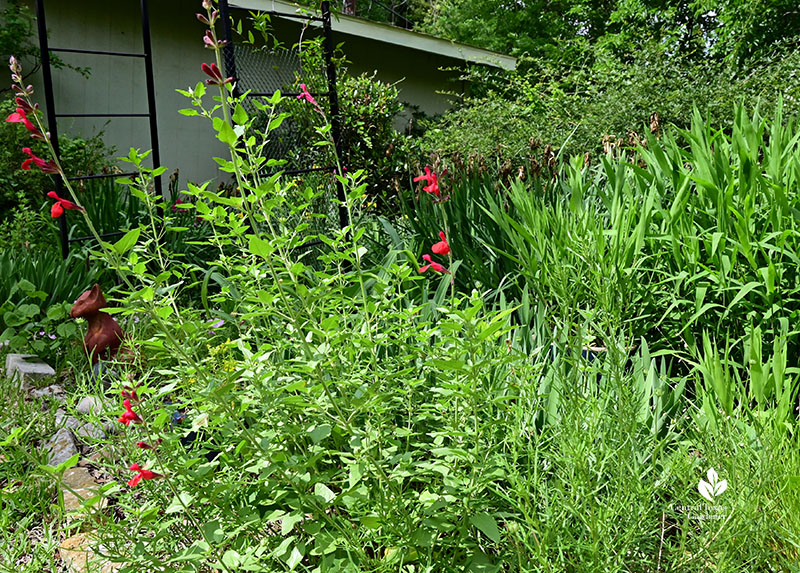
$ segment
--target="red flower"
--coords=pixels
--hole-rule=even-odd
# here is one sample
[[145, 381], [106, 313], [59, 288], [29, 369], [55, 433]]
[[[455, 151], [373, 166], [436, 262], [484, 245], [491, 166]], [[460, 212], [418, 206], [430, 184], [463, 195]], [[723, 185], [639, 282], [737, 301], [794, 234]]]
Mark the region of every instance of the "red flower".
[[24, 147], [22, 151], [31, 158], [24, 160], [20, 168], [24, 170], [31, 170], [30, 164], [33, 163], [41, 169], [43, 173], [57, 173], [59, 172], [57, 167], [53, 161], [46, 161], [34, 155], [30, 148]]
[[22, 123], [34, 138], [45, 139], [41, 132], [27, 117], [26, 110], [21, 107], [17, 107], [14, 113], [11, 114], [7, 117], [6, 122], [17, 123]]
[[297, 100], [304, 99], [315, 106], [319, 110], [319, 106], [315, 99], [309, 92], [307, 88], [306, 84], [300, 84], [301, 93], [297, 96]]
[[434, 254], [443, 255], [448, 255], [450, 252], [450, 247], [448, 243], [444, 232], [440, 232], [439, 234], [441, 241], [433, 245], [431, 249]]
[[432, 268], [436, 272], [449, 274], [450, 272], [441, 265], [439, 263], [433, 262], [430, 256], [426, 254], [421, 257], [430, 264], [420, 267], [419, 272], [422, 273], [427, 272], [428, 268]]
[[147, 480], [156, 478], [163, 477], [162, 475], [151, 471], [142, 469], [139, 465], [134, 463], [130, 466], [129, 470], [138, 472], [139, 473], [127, 482], [130, 487], [134, 487], [143, 479]]
[[141, 419], [138, 414], [133, 411], [130, 400], [126, 399], [122, 402], [126, 410], [117, 420], [127, 426], [132, 422], [136, 423], [140, 423]]
[[54, 190], [48, 193], [48, 197], [55, 199], [56, 201], [51, 208], [51, 218], [59, 218], [63, 213], [65, 209], [70, 210], [78, 210], [82, 212], [86, 212], [84, 208], [68, 200], [60, 198]]
[[425, 180], [428, 185], [424, 186], [423, 190], [429, 193], [433, 193], [437, 198], [441, 197], [438, 181], [437, 175], [435, 172], [431, 172], [430, 168], [426, 166], [425, 170], [425, 174], [417, 177], [412, 180], [416, 182]]
[[233, 77], [224, 78], [218, 66], [214, 63], [210, 64], [202, 63], [201, 66], [202, 71], [212, 78], [206, 81], [206, 85], [222, 85], [233, 82]]
[[156, 448], [162, 443], [162, 439], [160, 437], [155, 443], [154, 445], [151, 445], [143, 441], [141, 441], [137, 442], [136, 446], [141, 449], [143, 449], [152, 450]]

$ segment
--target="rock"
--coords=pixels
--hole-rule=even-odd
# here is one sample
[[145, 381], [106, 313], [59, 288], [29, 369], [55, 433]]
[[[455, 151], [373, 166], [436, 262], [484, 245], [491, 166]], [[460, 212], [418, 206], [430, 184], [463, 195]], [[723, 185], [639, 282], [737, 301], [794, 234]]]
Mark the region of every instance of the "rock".
[[99, 414], [110, 409], [108, 403], [101, 398], [96, 396], [86, 396], [81, 400], [76, 409], [80, 414], [90, 414], [94, 413]]
[[59, 553], [62, 560], [70, 573], [87, 573], [90, 571], [94, 573], [113, 573], [121, 568], [122, 564], [109, 562], [101, 559], [95, 554], [92, 548], [91, 532], [86, 533], [79, 533], [64, 540], [59, 547]]
[[11, 353], [6, 356], [6, 377], [11, 380], [19, 380], [23, 390], [26, 390], [35, 381], [43, 378], [55, 376], [55, 372], [53, 368], [47, 364], [41, 361], [35, 355], [17, 354]]
[[68, 460], [78, 452], [73, 436], [70, 430], [66, 428], [61, 428], [56, 433], [45, 445], [44, 448], [50, 452], [48, 464], [52, 466], [56, 466]]
[[76, 430], [82, 426], [83, 422], [72, 416], [67, 414], [63, 409], [58, 409], [55, 414], [55, 423], [57, 428], [66, 428], [70, 430]]
[[[74, 467], [69, 469], [64, 473], [63, 480], [63, 484], [69, 487], [62, 487], [64, 502], [64, 507], [67, 512], [80, 510], [84, 500], [94, 497], [98, 494], [101, 487], [90, 474], [88, 470], [84, 467]], [[101, 498], [100, 502], [92, 507], [100, 509], [106, 506], [106, 498]]]
[[88, 459], [92, 462], [96, 464], [101, 462], [112, 463], [116, 462], [118, 459], [114, 452], [111, 448], [104, 448], [93, 453], [89, 455]]
[[106, 434], [102, 425], [88, 422], [78, 428], [75, 435], [79, 438], [91, 438], [97, 440], [101, 440], [105, 438]]
[[34, 398], [41, 398], [45, 396], [49, 396], [61, 402], [65, 402], [65, 392], [61, 386], [57, 384], [54, 384], [41, 389], [36, 389], [29, 391], [29, 395]]

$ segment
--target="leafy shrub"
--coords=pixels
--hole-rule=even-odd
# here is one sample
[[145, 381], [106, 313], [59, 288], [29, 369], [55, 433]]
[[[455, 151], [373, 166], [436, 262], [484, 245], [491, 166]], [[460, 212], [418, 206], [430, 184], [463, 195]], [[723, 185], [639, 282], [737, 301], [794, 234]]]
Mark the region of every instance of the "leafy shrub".
[[[349, 76], [344, 62], [338, 57], [337, 62], [338, 94], [341, 118], [342, 165], [351, 171], [364, 170], [366, 175], [367, 191], [375, 208], [382, 212], [392, 212], [397, 210], [397, 195], [406, 182], [410, 164], [414, 161], [418, 152], [409, 138], [396, 130], [396, 123], [405, 106], [400, 102], [397, 86], [379, 81], [374, 75]], [[290, 99], [285, 102], [285, 110], [290, 113], [297, 137], [294, 148], [289, 155], [289, 165], [306, 167], [332, 165], [334, 161], [329, 147], [312, 147], [316, 136], [315, 127], [319, 125], [319, 115], [306, 102]], [[320, 41], [305, 42], [301, 53], [305, 74], [302, 80], [311, 92], [328, 92]], [[319, 97], [319, 103], [327, 110], [326, 97]], [[297, 86], [287, 86], [288, 91], [297, 91]]]
[[713, 125], [730, 125], [733, 121], [733, 103], [740, 102], [753, 103], [758, 100], [764, 113], [771, 113], [782, 95], [786, 113], [795, 113], [800, 110], [800, 79], [796, 71], [800, 56], [798, 51], [779, 52], [741, 68], [725, 62], [680, 60], [663, 55], [658, 48], [647, 48], [631, 61], [600, 55], [594, 65], [555, 70], [546, 59], [526, 63], [530, 70], [509, 74], [482, 76], [475, 97], [467, 99], [464, 105], [444, 114], [439, 121], [430, 122], [422, 147], [438, 152], [446, 161], [453, 157], [464, 160], [471, 156], [481, 158], [494, 171], [507, 164], [509, 171], [535, 172], [549, 161], [547, 146], [563, 158], [586, 153], [595, 158], [611, 148], [637, 146], [646, 134], [670, 123], [686, 130], [690, 126], [693, 107], [697, 107]]

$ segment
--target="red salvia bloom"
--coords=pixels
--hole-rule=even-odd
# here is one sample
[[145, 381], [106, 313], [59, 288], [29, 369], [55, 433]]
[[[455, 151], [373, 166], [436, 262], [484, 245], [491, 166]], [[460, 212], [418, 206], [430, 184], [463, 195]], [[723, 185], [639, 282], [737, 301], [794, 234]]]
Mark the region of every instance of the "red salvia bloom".
[[297, 97], [298, 101], [299, 100], [303, 99], [315, 106], [316, 110], [320, 110], [319, 106], [314, 97], [310, 93], [307, 88], [306, 84], [300, 84], [301, 93]]
[[151, 471], [142, 469], [139, 465], [134, 463], [128, 468], [132, 471], [138, 472], [139, 473], [127, 482], [130, 487], [134, 487], [143, 479], [147, 480], [156, 478], [163, 477], [162, 475]]
[[446, 269], [440, 264], [433, 261], [430, 256], [426, 254], [422, 256], [423, 259], [429, 263], [429, 264], [420, 267], [419, 272], [422, 273], [426, 272], [430, 268], [437, 272], [441, 273], [445, 273], [449, 274], [451, 272]]
[[82, 212], [86, 212], [84, 208], [68, 200], [60, 198], [54, 190], [48, 193], [48, 197], [55, 199], [56, 203], [51, 208], [51, 218], [57, 218], [61, 216], [65, 210], [78, 210]]
[[443, 255], [448, 255], [450, 252], [450, 247], [448, 243], [444, 232], [440, 232], [439, 234], [441, 241], [433, 245], [431, 249], [434, 254]]
[[58, 173], [59, 171], [57, 167], [53, 161], [46, 161], [36, 156], [35, 155], [30, 148], [25, 147], [21, 150], [30, 158], [22, 162], [21, 169], [30, 171], [32, 163], [39, 167], [43, 173]]
[[133, 411], [130, 400], [126, 399], [122, 402], [126, 410], [117, 420], [127, 426], [132, 422], [136, 423], [140, 423], [141, 419], [138, 414]]
[[215, 63], [210, 64], [203, 63], [201, 66], [202, 71], [208, 75], [212, 79], [206, 80], [206, 85], [223, 85], [234, 81], [232, 77], [224, 78], [219, 68]]
[[155, 445], [151, 445], [146, 442], [142, 441], [137, 442], [137, 447], [141, 449], [152, 450], [156, 448], [162, 443], [162, 439], [160, 438], [153, 444]]
[[39, 129], [28, 119], [26, 110], [22, 107], [17, 107], [14, 113], [11, 114], [7, 117], [6, 122], [17, 123], [23, 123], [24, 127], [29, 131], [34, 138], [44, 139], [44, 137]]

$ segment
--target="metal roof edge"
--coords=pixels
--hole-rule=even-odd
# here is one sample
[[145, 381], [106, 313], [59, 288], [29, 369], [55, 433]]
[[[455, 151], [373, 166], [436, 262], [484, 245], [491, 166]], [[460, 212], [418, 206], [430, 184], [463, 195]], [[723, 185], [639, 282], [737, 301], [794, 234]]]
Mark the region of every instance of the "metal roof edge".
[[[507, 70], [516, 69], [517, 58], [508, 55], [447, 40], [430, 35], [356, 17], [334, 13], [332, 20], [332, 29], [336, 32], [365, 38], [436, 54], [467, 62], [487, 65]], [[283, 0], [231, 0], [230, 5], [234, 8], [262, 11], [295, 12], [300, 6]], [[318, 21], [311, 24], [319, 25]], [[380, 30], [380, 35], [375, 33]]]

